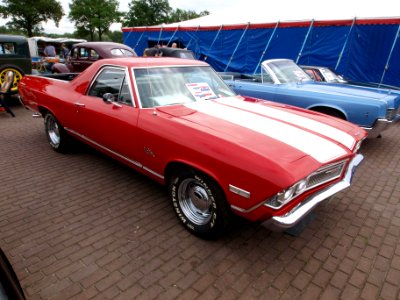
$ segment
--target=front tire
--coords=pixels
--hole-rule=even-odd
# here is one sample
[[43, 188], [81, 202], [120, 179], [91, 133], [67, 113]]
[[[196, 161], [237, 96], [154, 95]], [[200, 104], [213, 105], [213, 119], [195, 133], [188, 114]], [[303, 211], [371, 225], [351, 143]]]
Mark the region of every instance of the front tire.
[[47, 113], [44, 118], [45, 128], [46, 135], [50, 145], [54, 151], [62, 153], [66, 151], [68, 147], [67, 138], [67, 136], [64, 129], [60, 124], [53, 114], [49, 113]]
[[182, 224], [192, 233], [203, 238], [209, 239], [217, 237], [227, 230], [230, 219], [230, 211], [223, 192], [217, 183], [206, 175], [199, 172], [191, 171], [184, 171], [179, 174], [174, 176], [170, 182], [169, 191], [173, 206], [175, 212]]

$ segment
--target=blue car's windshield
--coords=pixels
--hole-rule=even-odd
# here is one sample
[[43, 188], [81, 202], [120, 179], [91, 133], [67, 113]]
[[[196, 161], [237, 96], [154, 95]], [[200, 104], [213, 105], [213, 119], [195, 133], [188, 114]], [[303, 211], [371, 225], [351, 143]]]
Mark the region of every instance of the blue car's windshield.
[[308, 81], [312, 81], [308, 74], [303, 71], [297, 64], [290, 60], [274, 60], [262, 65], [265, 72], [270, 73], [271, 77], [275, 77], [278, 82], [276, 83], [295, 83]]

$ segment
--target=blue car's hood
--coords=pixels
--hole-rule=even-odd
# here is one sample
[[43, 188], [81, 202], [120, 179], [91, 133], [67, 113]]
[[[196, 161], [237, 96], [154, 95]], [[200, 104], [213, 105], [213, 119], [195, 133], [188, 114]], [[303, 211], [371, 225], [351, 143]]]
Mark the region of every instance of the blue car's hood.
[[345, 85], [341, 85], [328, 83], [312, 82], [302, 82], [304, 83], [292, 84], [287, 84], [294, 88], [298, 88], [304, 91], [314, 92], [333, 95], [345, 95], [351, 97], [353, 96], [358, 97], [364, 97], [384, 101], [388, 103], [393, 105], [393, 101], [399, 96], [394, 93], [380, 89], [364, 89], [364, 88]]

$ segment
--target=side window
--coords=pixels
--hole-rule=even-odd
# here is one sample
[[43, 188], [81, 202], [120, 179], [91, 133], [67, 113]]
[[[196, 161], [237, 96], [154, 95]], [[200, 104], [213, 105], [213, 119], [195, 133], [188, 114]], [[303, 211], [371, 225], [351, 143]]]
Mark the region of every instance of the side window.
[[[116, 68], [109, 67], [103, 69], [97, 77], [93, 83], [89, 91], [88, 95], [94, 97], [103, 98], [103, 94], [110, 93], [114, 96], [115, 101], [119, 101], [117, 100], [120, 99], [120, 94], [121, 88], [123, 84], [125, 76], [125, 70]], [[127, 88], [128, 92], [129, 94], [129, 88]], [[122, 91], [121, 94], [122, 96]]]
[[79, 55], [81, 59], [87, 59], [89, 57], [89, 53], [88, 49], [84, 48], [80, 48], [79, 51]]
[[269, 74], [265, 72], [262, 72], [262, 82], [265, 83], [273, 83], [273, 80]]
[[99, 55], [94, 49], [90, 49], [90, 60], [97, 60], [99, 59]]
[[77, 59], [78, 57], [78, 53], [79, 49], [78, 48], [74, 48], [71, 56], [72, 58]]
[[319, 81], [321, 80], [317, 80], [317, 79], [313, 71], [313, 70], [308, 69], [304, 69], [305, 72], [315, 81]]
[[15, 54], [15, 48], [14, 43], [0, 43], [0, 54]]

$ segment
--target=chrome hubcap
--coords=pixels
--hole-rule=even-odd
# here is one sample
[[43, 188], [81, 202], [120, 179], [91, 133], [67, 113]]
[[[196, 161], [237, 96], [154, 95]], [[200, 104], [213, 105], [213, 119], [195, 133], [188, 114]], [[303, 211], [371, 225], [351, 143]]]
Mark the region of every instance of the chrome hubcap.
[[184, 179], [179, 187], [178, 192], [178, 198], [182, 211], [188, 219], [192, 222], [197, 225], [205, 225], [210, 221], [211, 217], [211, 212], [212, 208], [211, 203], [211, 199], [203, 185], [197, 180], [192, 178]]
[[58, 124], [57, 123], [53, 117], [49, 117], [47, 121], [47, 129], [48, 135], [50, 139], [51, 143], [57, 146], [60, 142], [60, 137]]

